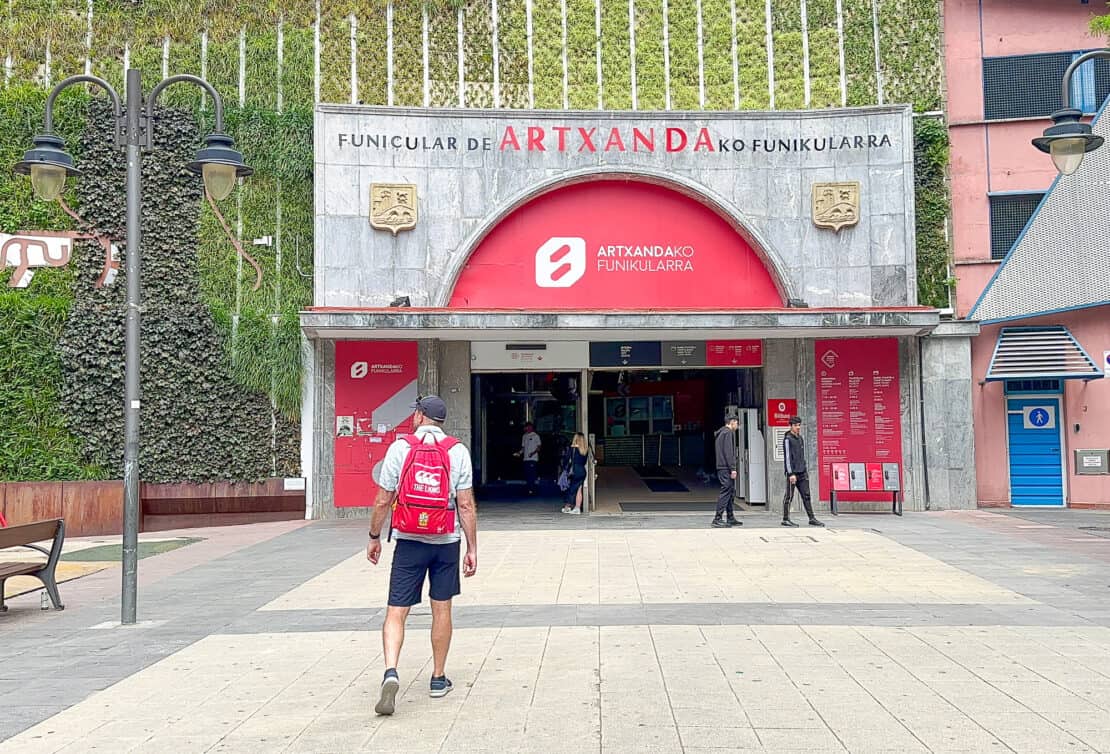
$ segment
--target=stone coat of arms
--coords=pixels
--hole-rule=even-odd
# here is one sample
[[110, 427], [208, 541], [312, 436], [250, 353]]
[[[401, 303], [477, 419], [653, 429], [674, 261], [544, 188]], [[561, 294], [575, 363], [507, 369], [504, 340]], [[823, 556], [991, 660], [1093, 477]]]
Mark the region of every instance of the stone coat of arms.
[[812, 184], [812, 218], [816, 226], [831, 229], [837, 232], [842, 228], [855, 225], [859, 222], [860, 212], [860, 196], [861, 190], [859, 181], [816, 183]]
[[373, 228], [391, 231], [395, 236], [399, 231], [412, 229], [416, 226], [418, 217], [416, 188], [415, 184], [398, 184], [372, 183], [370, 187], [371, 206], [370, 211], [370, 223]]

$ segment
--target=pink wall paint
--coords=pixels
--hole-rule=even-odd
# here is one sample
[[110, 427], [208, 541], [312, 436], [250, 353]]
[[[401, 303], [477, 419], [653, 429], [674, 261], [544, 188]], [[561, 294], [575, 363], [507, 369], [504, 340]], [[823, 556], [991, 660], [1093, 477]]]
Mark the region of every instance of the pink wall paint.
[[951, 123], [981, 120], [983, 115], [982, 56], [980, 37], [979, 0], [944, 0], [944, 32], [946, 73], [948, 88], [948, 116]]
[[975, 122], [983, 120], [982, 57], [990, 57], [1085, 49], [1105, 46], [1105, 41], [1091, 35], [1088, 28], [1091, 17], [1107, 13], [1107, 0], [1092, 0], [1087, 6], [1077, 1], [1043, 0], [946, 0], [944, 4], [945, 24], [945, 60], [948, 82], [948, 114], [951, 123]]
[[955, 307], [957, 316], [962, 318], [966, 317], [980, 296], [981, 292], [994, 274], [998, 267], [998, 263], [988, 262], [968, 262], [970, 263], [957, 264], [955, 268], [955, 275], [957, 282]]
[[[1001, 325], [983, 326], [981, 335], [972, 341], [973, 397], [973, 411], [977, 442], [975, 447], [978, 497], [981, 505], [1008, 505], [1010, 500], [1006, 432], [1006, 418], [1003, 385], [997, 382], [977, 385], [985, 376]], [[1073, 506], [1110, 505], [1110, 475], [1096, 476], [1075, 475], [1074, 470], [1074, 448], [1110, 448], [1110, 426], [1106, 413], [1110, 400], [1110, 379], [1086, 381], [1066, 380], [1062, 414], [1068, 472], [1065, 482], [1067, 503]], [[1065, 325], [1096, 362], [1110, 346], [1110, 306], [1095, 308], [1029, 319], [1015, 325]], [[1081, 426], [1078, 433], [1073, 430], [1076, 423]]]
[[1076, 0], [983, 0], [983, 44], [985, 56], [990, 57], [1044, 52], [1056, 50], [1074, 50], [1105, 46], [1100, 39], [1088, 33], [1091, 17], [1107, 13], [1107, 0], [1092, 0], [1088, 5]]

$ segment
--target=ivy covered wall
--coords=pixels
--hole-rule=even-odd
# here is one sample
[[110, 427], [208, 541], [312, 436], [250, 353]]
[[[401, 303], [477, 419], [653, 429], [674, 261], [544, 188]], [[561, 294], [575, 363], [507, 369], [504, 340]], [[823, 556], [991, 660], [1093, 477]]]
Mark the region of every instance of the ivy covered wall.
[[[1, 16], [0, 158], [13, 164], [39, 126], [46, 87], [86, 69], [121, 88], [125, 64], [142, 70], [148, 90], [162, 75], [187, 72], [205, 76], [226, 99], [229, 130], [257, 173], [223, 204], [232, 228], [266, 271], [260, 291], [198, 195], [174, 193], [199, 214], [194, 242], [184, 224], [178, 253], [195, 261], [190, 285], [211, 319], [203, 341], [213, 353], [205, 368], [229, 378], [244, 396], [264, 396], [260, 424], [234, 419], [243, 440], [239, 460], [222, 459], [216, 466], [229, 478], [253, 478], [260, 473], [294, 473], [300, 393], [298, 310], [311, 302], [312, 246], [312, 108], [317, 101], [405, 105], [564, 109], [777, 109], [909, 102], [919, 114], [943, 109], [940, 0], [772, 0], [768, 15], [765, 0], [395, 0], [330, 0], [245, 4], [176, 0], [10, 0]], [[75, 363], [81, 346], [66, 337], [99, 294], [109, 310], [117, 293], [90, 292], [81, 251], [74, 269], [38, 272], [30, 289], [2, 295], [3, 390], [8, 392], [0, 417], [0, 478], [31, 479], [118, 476], [118, 462], [110, 435], [96, 432], [72, 409], [64, 370]], [[930, 115], [917, 119], [917, 189], [920, 298], [924, 304], [948, 305], [946, 130], [941, 120]], [[68, 218], [55, 207], [31, 200], [26, 182], [0, 170], [0, 230], [68, 228]], [[122, 212], [123, 180], [106, 180], [97, 194], [71, 188], [71, 204], [106, 221]], [[71, 150], [80, 150], [87, 93], [76, 91], [61, 101], [59, 123]], [[211, 110], [194, 87], [176, 86], [163, 99], [184, 119], [209, 125]], [[208, 478], [196, 459], [183, 456], [177, 466], [171, 456], [145, 459], [163, 480]], [[195, 415], [195, 433], [218, 435], [218, 419]], [[121, 155], [110, 150], [103, 155], [103, 170]], [[113, 344], [101, 343], [105, 362], [114, 358]], [[107, 393], [97, 398], [98, 411], [107, 409]]]

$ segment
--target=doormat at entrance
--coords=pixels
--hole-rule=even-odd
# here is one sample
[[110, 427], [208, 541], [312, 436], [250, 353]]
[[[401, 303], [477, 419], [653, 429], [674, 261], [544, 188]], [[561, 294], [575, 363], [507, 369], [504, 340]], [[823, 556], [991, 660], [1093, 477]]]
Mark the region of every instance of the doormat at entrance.
[[642, 480], [652, 492], [689, 492], [689, 489], [681, 482], [675, 479], [654, 479], [646, 478]]
[[663, 467], [658, 465], [647, 465], [643, 466], [633, 466], [633, 470], [643, 478], [670, 479], [674, 476]]
[[706, 512], [716, 512], [716, 502], [620, 502], [621, 512], [674, 512], [683, 513]]

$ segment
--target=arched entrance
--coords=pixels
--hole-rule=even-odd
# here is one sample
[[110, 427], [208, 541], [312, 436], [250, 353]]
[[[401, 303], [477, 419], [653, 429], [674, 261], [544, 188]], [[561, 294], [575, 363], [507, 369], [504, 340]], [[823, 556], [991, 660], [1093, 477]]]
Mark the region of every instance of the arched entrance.
[[[600, 332], [586, 342], [558, 344], [520, 334], [514, 343], [471, 344], [471, 360], [476, 476], [483, 499], [553, 498], [563, 450], [577, 431], [593, 439], [597, 460], [607, 466], [599, 496], [637, 505], [663, 494], [673, 505], [715, 505], [716, 488], [703, 482], [697, 472], [714, 466], [712, 437], [727, 407], [750, 414], [752, 438], [759, 434], [755, 414], [762, 402], [762, 342], [737, 340], [662, 343], [645, 336]], [[695, 188], [655, 176], [583, 174], [565, 182], [539, 188], [504, 211], [466, 249], [473, 249], [458, 270], [446, 304], [450, 309], [643, 313], [645, 329], [654, 319], [653, 312], [765, 310], [784, 307], [786, 289], [764, 250], [745, 236], [743, 223]], [[763, 502], [763, 449], [743, 446], [759, 468], [750, 475], [745, 466], [741, 498]], [[523, 437], [533, 430], [540, 436], [540, 451], [529, 468], [520, 452]]]
[[766, 309], [784, 306], [783, 286], [750, 242], [738, 232], [735, 224], [698, 199], [658, 182], [609, 176], [561, 186], [523, 203], [498, 222], [475, 247], [459, 273], [448, 302], [449, 308], [474, 309], [517, 308], [535, 310]]

